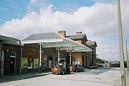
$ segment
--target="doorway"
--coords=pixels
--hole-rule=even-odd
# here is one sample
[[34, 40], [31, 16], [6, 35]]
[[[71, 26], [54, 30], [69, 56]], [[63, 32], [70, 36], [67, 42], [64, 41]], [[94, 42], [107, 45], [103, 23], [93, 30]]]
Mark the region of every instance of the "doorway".
[[16, 54], [15, 52], [11, 52], [10, 55], [10, 74], [15, 74], [15, 66]]
[[48, 68], [51, 69], [52, 67], [52, 56], [50, 56], [48, 60]]
[[15, 71], [15, 58], [10, 58], [10, 74], [14, 74], [15, 73], [14, 69]]

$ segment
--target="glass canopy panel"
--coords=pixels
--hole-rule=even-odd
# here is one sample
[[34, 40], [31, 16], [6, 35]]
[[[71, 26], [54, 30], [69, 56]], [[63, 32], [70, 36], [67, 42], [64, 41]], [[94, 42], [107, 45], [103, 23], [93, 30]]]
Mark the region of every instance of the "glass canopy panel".
[[76, 43], [74, 41], [70, 40], [68, 40], [64, 38], [63, 41], [59, 42], [42, 42], [42, 47], [45, 48], [56, 47], [60, 48], [61, 47], [69, 47], [76, 46]]
[[62, 37], [55, 33], [39, 33], [37, 34], [33, 34], [29, 36], [23, 40], [22, 41], [23, 44], [39, 43], [41, 43], [43, 48], [53, 48], [51, 47], [59, 48], [63, 50], [65, 50], [75, 52], [84, 52], [91, 51], [93, 50], [88, 47], [84, 45], [76, 43], [76, 42], [70, 39]]
[[92, 49], [84, 45], [77, 44], [76, 46], [68, 47], [63, 47], [59, 49], [62, 50], [66, 50], [68, 52], [91, 52], [92, 50]]

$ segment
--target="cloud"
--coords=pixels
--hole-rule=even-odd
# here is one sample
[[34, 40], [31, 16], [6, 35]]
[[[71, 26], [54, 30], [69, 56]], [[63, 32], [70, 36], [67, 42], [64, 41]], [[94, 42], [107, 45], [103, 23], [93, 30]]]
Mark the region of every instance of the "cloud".
[[38, 1], [36, 0], [32, 0], [30, 1], [31, 5], [33, 5]]
[[33, 10], [34, 5], [35, 6], [38, 1], [39, 0], [30, 0], [30, 3], [28, 5], [28, 12], [32, 12]]
[[[64, 30], [68, 32], [68, 34], [73, 34], [78, 31], [82, 31], [82, 32], [87, 34], [88, 39], [95, 40], [96, 40], [98, 44], [97, 53], [101, 55], [101, 56], [105, 56], [109, 57], [118, 58], [118, 54], [115, 54], [118, 49], [117, 42], [115, 41], [118, 41], [117, 34], [117, 23], [116, 4], [107, 3], [109, 4], [101, 3], [96, 3], [89, 7], [81, 7], [79, 8], [75, 11], [71, 13], [66, 12], [62, 11], [54, 11], [52, 5], [47, 6], [49, 7], [44, 7], [39, 10], [39, 12], [32, 11], [26, 14], [23, 18], [19, 19], [13, 19], [9, 21], [2, 25], [0, 25], [0, 34], [1, 34], [22, 39], [29, 35], [33, 33], [48, 32], [56, 32], [60, 30]], [[125, 31], [126, 29], [126, 36], [129, 36], [127, 32], [129, 32], [128, 25], [129, 19], [128, 15], [129, 15], [128, 7], [126, 6], [128, 6], [127, 2], [121, 4], [126, 4], [127, 5], [122, 5], [122, 15], [124, 24], [123, 25]], [[37, 0], [31, 0], [31, 4], [37, 3], [36, 2]], [[110, 54], [111, 50], [114, 55], [114, 56]]]

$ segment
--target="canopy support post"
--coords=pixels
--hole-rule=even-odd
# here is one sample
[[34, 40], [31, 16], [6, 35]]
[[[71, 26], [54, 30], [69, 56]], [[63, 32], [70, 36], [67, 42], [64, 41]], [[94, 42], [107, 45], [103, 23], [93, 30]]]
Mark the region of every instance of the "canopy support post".
[[40, 53], [39, 51], [40, 55], [39, 65], [41, 68], [41, 64], [42, 56], [42, 44], [40, 42]]
[[58, 64], [59, 66], [60, 56], [60, 49], [59, 48], [57, 49], [58, 53]]
[[70, 66], [72, 63], [72, 52], [71, 51], [69, 52], [70, 60], [69, 58], [70, 62]]

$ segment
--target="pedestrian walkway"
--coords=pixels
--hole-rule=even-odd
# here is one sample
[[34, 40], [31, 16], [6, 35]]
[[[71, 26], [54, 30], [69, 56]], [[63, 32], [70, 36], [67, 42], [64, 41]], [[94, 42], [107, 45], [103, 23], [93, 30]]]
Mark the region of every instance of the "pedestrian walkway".
[[0, 86], [37, 86], [35, 85], [42, 86], [121, 86], [116, 84], [117, 83], [119, 83], [120, 73], [120, 71], [118, 70], [111, 70], [103, 72], [100, 71], [100, 69], [96, 69], [97, 73], [99, 70], [101, 73], [94, 74], [90, 73], [92, 74], [87, 73], [87, 71], [83, 72], [79, 72], [71, 74], [65, 75], [55, 75], [48, 73], [49, 75], [38, 77], [26, 79], [20, 80], [4, 83], [0, 83]]
[[16, 75], [4, 76], [1, 78], [0, 79], [0, 83], [2, 83], [7, 82], [20, 80], [27, 79], [40, 76], [43, 76], [51, 74], [50, 72], [47, 72], [43, 73], [30, 73], [18, 75]]
[[127, 85], [125, 86], [129, 86], [129, 76], [127, 76], [126, 81], [127, 81]]
[[[125, 69], [126, 73], [126, 86], [129, 86], [129, 70]], [[114, 86], [121, 86], [121, 79], [119, 79], [119, 83], [116, 83], [118, 84]], [[118, 69], [119, 71], [121, 70], [119, 69]]]
[[126, 81], [127, 85], [125, 86], [129, 86], [129, 70], [127, 70], [126, 74], [127, 78], [126, 76]]

